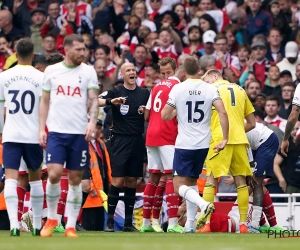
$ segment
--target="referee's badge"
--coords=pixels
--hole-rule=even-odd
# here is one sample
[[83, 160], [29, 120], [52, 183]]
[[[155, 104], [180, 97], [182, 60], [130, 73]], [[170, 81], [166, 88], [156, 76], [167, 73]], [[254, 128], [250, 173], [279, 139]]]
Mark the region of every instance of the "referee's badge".
[[129, 105], [125, 105], [123, 103], [120, 107], [120, 111], [122, 115], [126, 115], [128, 113], [129, 109]]

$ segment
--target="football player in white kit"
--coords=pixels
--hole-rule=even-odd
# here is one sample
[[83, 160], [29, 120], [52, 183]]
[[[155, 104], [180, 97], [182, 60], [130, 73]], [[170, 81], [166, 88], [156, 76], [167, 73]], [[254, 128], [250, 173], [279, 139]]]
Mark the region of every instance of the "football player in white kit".
[[205, 201], [200, 197], [196, 183], [199, 176], [202, 170], [203, 165], [207, 155], [211, 137], [210, 126], [212, 107], [214, 105], [219, 115], [223, 133], [223, 140], [214, 148], [218, 152], [225, 148], [228, 138], [228, 131], [229, 127], [227, 114], [222, 101], [216, 88], [213, 86], [199, 79], [199, 73], [200, 68], [198, 64], [198, 60], [194, 57], [190, 56], [183, 61], [183, 67], [188, 80], [174, 86], [169, 95], [169, 99], [161, 113], [163, 120], [172, 120], [177, 114], [178, 126], [178, 134], [176, 139], [175, 150], [173, 165], [174, 186], [175, 192], [187, 200], [187, 220], [183, 232], [190, 233], [194, 232], [193, 223], [198, 205], [206, 218], [214, 209], [213, 204]]
[[246, 133], [253, 155], [253, 160], [256, 165], [255, 173], [255, 182], [253, 182], [253, 205], [252, 220], [250, 224], [248, 222], [248, 229], [250, 233], [259, 233], [259, 224], [262, 212], [263, 206], [263, 199], [264, 195], [263, 190], [263, 181], [265, 178], [269, 178], [273, 176], [273, 165], [276, 154], [279, 146], [279, 142], [278, 138], [274, 132], [264, 125], [260, 123], [256, 123], [256, 127], [250, 131]]
[[300, 110], [300, 85], [298, 84], [295, 91], [292, 103], [292, 110], [287, 121], [284, 137], [281, 146], [281, 152], [284, 157], [287, 157], [287, 154], [289, 146], [289, 142], [288, 140], [295, 126], [299, 116]]
[[17, 195], [18, 173], [22, 156], [28, 168], [29, 177], [29, 181], [31, 188], [30, 196], [33, 215], [33, 235], [40, 235], [43, 200], [44, 195], [41, 178], [41, 166], [43, 159], [43, 155], [42, 148], [39, 144], [38, 131], [38, 114], [43, 77], [44, 74], [32, 67], [33, 52], [34, 46], [30, 39], [21, 39], [18, 43], [16, 48], [18, 60], [18, 64], [14, 67], [2, 73], [1, 72], [0, 101], [6, 103], [6, 119], [3, 131], [3, 161], [6, 176], [4, 192], [5, 199], [10, 222], [11, 236], [20, 236], [20, 229], [18, 221], [18, 197]]
[[[58, 225], [57, 216], [57, 208], [61, 190], [60, 185], [60, 180], [63, 170], [63, 166], [65, 162], [68, 170], [69, 184], [66, 206], [66, 212], [68, 215], [68, 220], [66, 226], [65, 237], [77, 238], [78, 236], [75, 230], [76, 221], [81, 207], [82, 199], [82, 190], [81, 183], [83, 170], [89, 166], [88, 147], [88, 141], [92, 139], [92, 134], [95, 129], [98, 113], [98, 84], [96, 72], [93, 68], [83, 63], [84, 59], [85, 49], [84, 41], [81, 36], [73, 34], [65, 37], [64, 46], [66, 56], [63, 62], [52, 65], [46, 68], [44, 75], [43, 91], [40, 109], [40, 143], [43, 147], [46, 146], [46, 160], [48, 172], [48, 179], [46, 189], [46, 195], [48, 210], [47, 221], [41, 232], [41, 237], [47, 237], [51, 236], [54, 228]], [[88, 123], [87, 112], [88, 99], [90, 103], [90, 120]], [[45, 131], [46, 121], [49, 133], [48, 138]]]

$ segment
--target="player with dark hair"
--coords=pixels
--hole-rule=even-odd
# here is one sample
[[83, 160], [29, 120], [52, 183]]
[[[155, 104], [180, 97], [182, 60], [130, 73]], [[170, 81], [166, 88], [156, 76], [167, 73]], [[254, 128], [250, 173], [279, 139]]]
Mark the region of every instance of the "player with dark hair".
[[63, 61], [64, 60], [64, 56], [62, 54], [56, 53], [51, 54], [47, 55], [45, 61], [46, 59], [46, 64], [48, 65], [52, 65]]
[[18, 220], [18, 197], [17, 193], [18, 175], [21, 160], [22, 156], [28, 168], [29, 177], [29, 181], [31, 188], [30, 196], [33, 215], [33, 235], [40, 236], [43, 199], [43, 190], [41, 178], [41, 164], [43, 160], [43, 154], [42, 149], [38, 143], [38, 111], [43, 78], [43, 74], [31, 66], [34, 55], [33, 53], [34, 47], [32, 42], [29, 38], [24, 38], [19, 41], [16, 47], [16, 51], [18, 59], [18, 64], [14, 67], [6, 71], [1, 74], [0, 101], [2, 103], [6, 102], [6, 119], [3, 131], [3, 163], [5, 167], [5, 173], [6, 177], [4, 191], [7, 209], [10, 221], [11, 236], [20, 236], [20, 226]]

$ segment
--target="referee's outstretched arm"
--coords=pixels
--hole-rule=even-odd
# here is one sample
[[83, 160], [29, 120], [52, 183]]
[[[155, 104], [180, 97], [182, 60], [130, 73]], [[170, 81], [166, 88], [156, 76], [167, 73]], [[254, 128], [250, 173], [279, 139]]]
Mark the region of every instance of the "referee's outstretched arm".
[[109, 105], [113, 105], [111, 104], [115, 105], [124, 104], [126, 100], [126, 98], [124, 97], [117, 97], [119, 98], [109, 99], [111, 98], [104, 99], [98, 98], [98, 102], [100, 107], [106, 106]]

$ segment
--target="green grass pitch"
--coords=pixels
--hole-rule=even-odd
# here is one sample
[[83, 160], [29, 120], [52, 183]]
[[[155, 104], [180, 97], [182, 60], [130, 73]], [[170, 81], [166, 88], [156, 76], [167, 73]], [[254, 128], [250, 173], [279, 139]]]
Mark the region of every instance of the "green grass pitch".
[[51, 238], [32, 237], [30, 233], [21, 233], [21, 237], [10, 237], [8, 231], [0, 231], [0, 249], [3, 250], [79, 250], [154, 250], [241, 250], [292, 250], [299, 249], [300, 242], [300, 238], [287, 238], [281, 239], [267, 238], [267, 234], [250, 234], [246, 235], [236, 234], [215, 233], [202, 235], [196, 234], [146, 233], [123, 233], [83, 232], [79, 233], [79, 238], [73, 239], [65, 238], [64, 234], [54, 233]]

